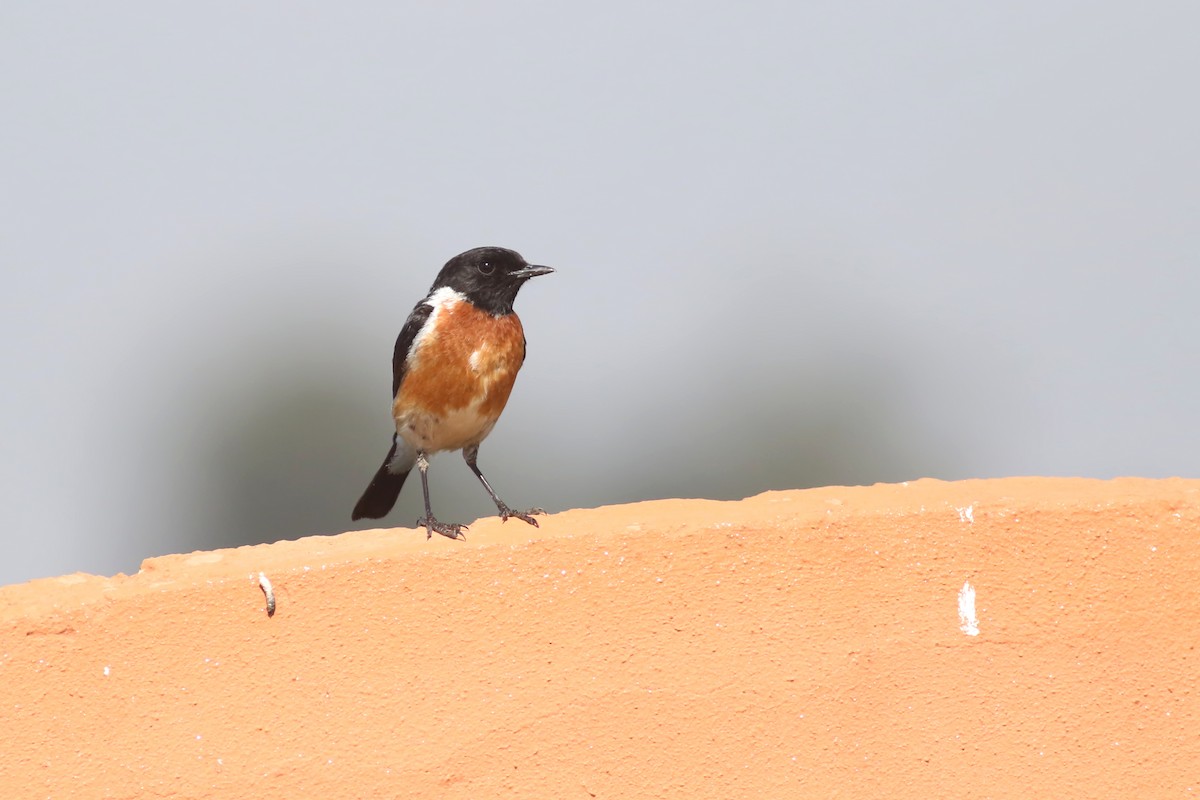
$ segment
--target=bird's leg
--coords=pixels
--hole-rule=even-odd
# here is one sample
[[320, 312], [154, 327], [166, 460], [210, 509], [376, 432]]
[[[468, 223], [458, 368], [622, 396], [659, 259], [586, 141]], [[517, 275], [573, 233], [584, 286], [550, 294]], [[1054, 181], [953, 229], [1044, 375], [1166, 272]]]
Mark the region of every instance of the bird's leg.
[[477, 477], [496, 505], [502, 521], [507, 521], [508, 518], [517, 518], [539, 528], [537, 521], [531, 515], [546, 514], [543, 508], [532, 508], [525, 511], [514, 511], [498, 496], [480, 470], [477, 465], [478, 445], [471, 445], [463, 449], [463, 455], [467, 464]]
[[420, 471], [424, 496], [425, 516], [417, 521], [416, 525], [427, 527], [427, 539], [431, 538], [433, 531], [452, 539], [466, 539], [462, 532], [468, 528], [464, 525], [442, 523], [435, 519], [432, 513], [427, 476], [428, 462], [425, 451], [417, 451], [417, 465]]

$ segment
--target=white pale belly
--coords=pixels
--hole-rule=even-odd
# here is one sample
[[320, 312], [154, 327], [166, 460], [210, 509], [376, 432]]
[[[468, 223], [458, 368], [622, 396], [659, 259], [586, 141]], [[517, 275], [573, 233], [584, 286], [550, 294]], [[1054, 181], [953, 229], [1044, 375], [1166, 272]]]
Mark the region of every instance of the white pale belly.
[[397, 419], [397, 432], [412, 448], [429, 453], [459, 449], [482, 442], [494, 427], [495, 420], [486, 418], [479, 413], [475, 404], [466, 408], [452, 410], [440, 416], [425, 412], [410, 412]]

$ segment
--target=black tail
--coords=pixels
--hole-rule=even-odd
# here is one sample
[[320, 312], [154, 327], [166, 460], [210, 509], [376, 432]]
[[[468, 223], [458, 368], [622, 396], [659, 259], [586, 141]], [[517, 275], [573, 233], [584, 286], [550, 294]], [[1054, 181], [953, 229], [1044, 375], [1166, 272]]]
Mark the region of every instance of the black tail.
[[363, 518], [379, 519], [385, 516], [393, 507], [397, 500], [403, 485], [411, 469], [402, 473], [393, 473], [388, 469], [396, 453], [396, 445], [393, 441], [393, 445], [383, 463], [352, 511], [352, 520], [356, 521]]

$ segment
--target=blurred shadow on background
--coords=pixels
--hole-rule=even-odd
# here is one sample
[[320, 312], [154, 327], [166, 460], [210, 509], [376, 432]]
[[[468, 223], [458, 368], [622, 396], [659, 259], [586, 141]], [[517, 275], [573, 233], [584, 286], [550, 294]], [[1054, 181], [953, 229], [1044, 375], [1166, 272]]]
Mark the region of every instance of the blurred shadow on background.
[[349, 525], [349, 510], [376, 466], [365, 461], [348, 432], [380, 414], [366, 403], [366, 397], [345, 388], [351, 381], [336, 381], [329, 375], [315, 375], [313, 380], [299, 380], [287, 386], [276, 386], [280, 393], [231, 416], [237, 423], [220, 431], [210, 444], [203, 469], [214, 478], [214, 504], [208, 509], [204, 548], [228, 547], [344, 531]]
[[811, 369], [799, 381], [729, 380], [710, 388], [703, 402], [680, 414], [683, 427], [663, 432], [670, 443], [642, 456], [652, 462], [629, 481], [615, 487], [617, 495], [628, 497], [702, 497], [714, 499], [739, 499], [772, 489], [795, 489], [835, 485], [861, 485], [958, 472], [952, 453], [932, 450], [907, 413], [908, 384], [901, 375], [872, 358], [840, 365], [838, 369]]
[[[503, 495], [515, 505], [544, 504], [549, 510], [668, 497], [740, 498], [768, 490], [900, 480], [956, 471], [941, 453], [941, 463], [930, 463], [928, 447], [907, 423], [902, 379], [873, 360], [842, 365], [836, 372], [806, 374], [804, 382], [769, 384], [760, 380], [730, 380], [709, 388], [693, 406], [656, 409], [646, 403], [666, 403], [665, 398], [631, 397], [640, 425], [612, 421], [613, 430], [600, 433], [609, 443], [603, 450], [580, 453], [554, 437], [553, 422], [527, 432], [517, 420], [504, 437], [494, 436], [481, 450], [481, 464]], [[230, 423], [214, 432], [199, 454], [201, 473], [211, 476], [211, 498], [189, 535], [200, 548], [231, 547], [365, 527], [412, 526], [420, 512], [421, 489], [414, 472], [396, 509], [384, 521], [351, 524], [348, 513], [386, 451], [390, 435], [386, 398], [363, 391], [359, 377], [333, 365], [319, 375], [296, 364], [284, 386], [276, 382], [227, 409], [213, 409], [213, 417]], [[490, 503], [456, 453], [436, 457], [430, 472], [435, 511], [446, 518], [466, 522], [493, 512]], [[637, 450], [617, 441], [615, 430], [638, 442]], [[546, 410], [524, 409], [535, 426]], [[527, 395], [521, 404], [538, 403]], [[656, 426], [646, 420], [669, 420]]]

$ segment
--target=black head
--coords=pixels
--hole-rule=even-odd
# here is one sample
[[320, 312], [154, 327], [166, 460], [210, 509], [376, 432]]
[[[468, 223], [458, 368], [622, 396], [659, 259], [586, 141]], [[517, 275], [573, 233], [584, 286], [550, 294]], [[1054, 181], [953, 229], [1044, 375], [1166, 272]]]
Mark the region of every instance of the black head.
[[430, 293], [446, 286], [460, 293], [477, 306], [495, 315], [512, 313], [515, 298], [521, 286], [530, 278], [554, 272], [550, 267], [530, 265], [515, 251], [498, 247], [479, 247], [457, 255], [445, 264], [434, 283]]

